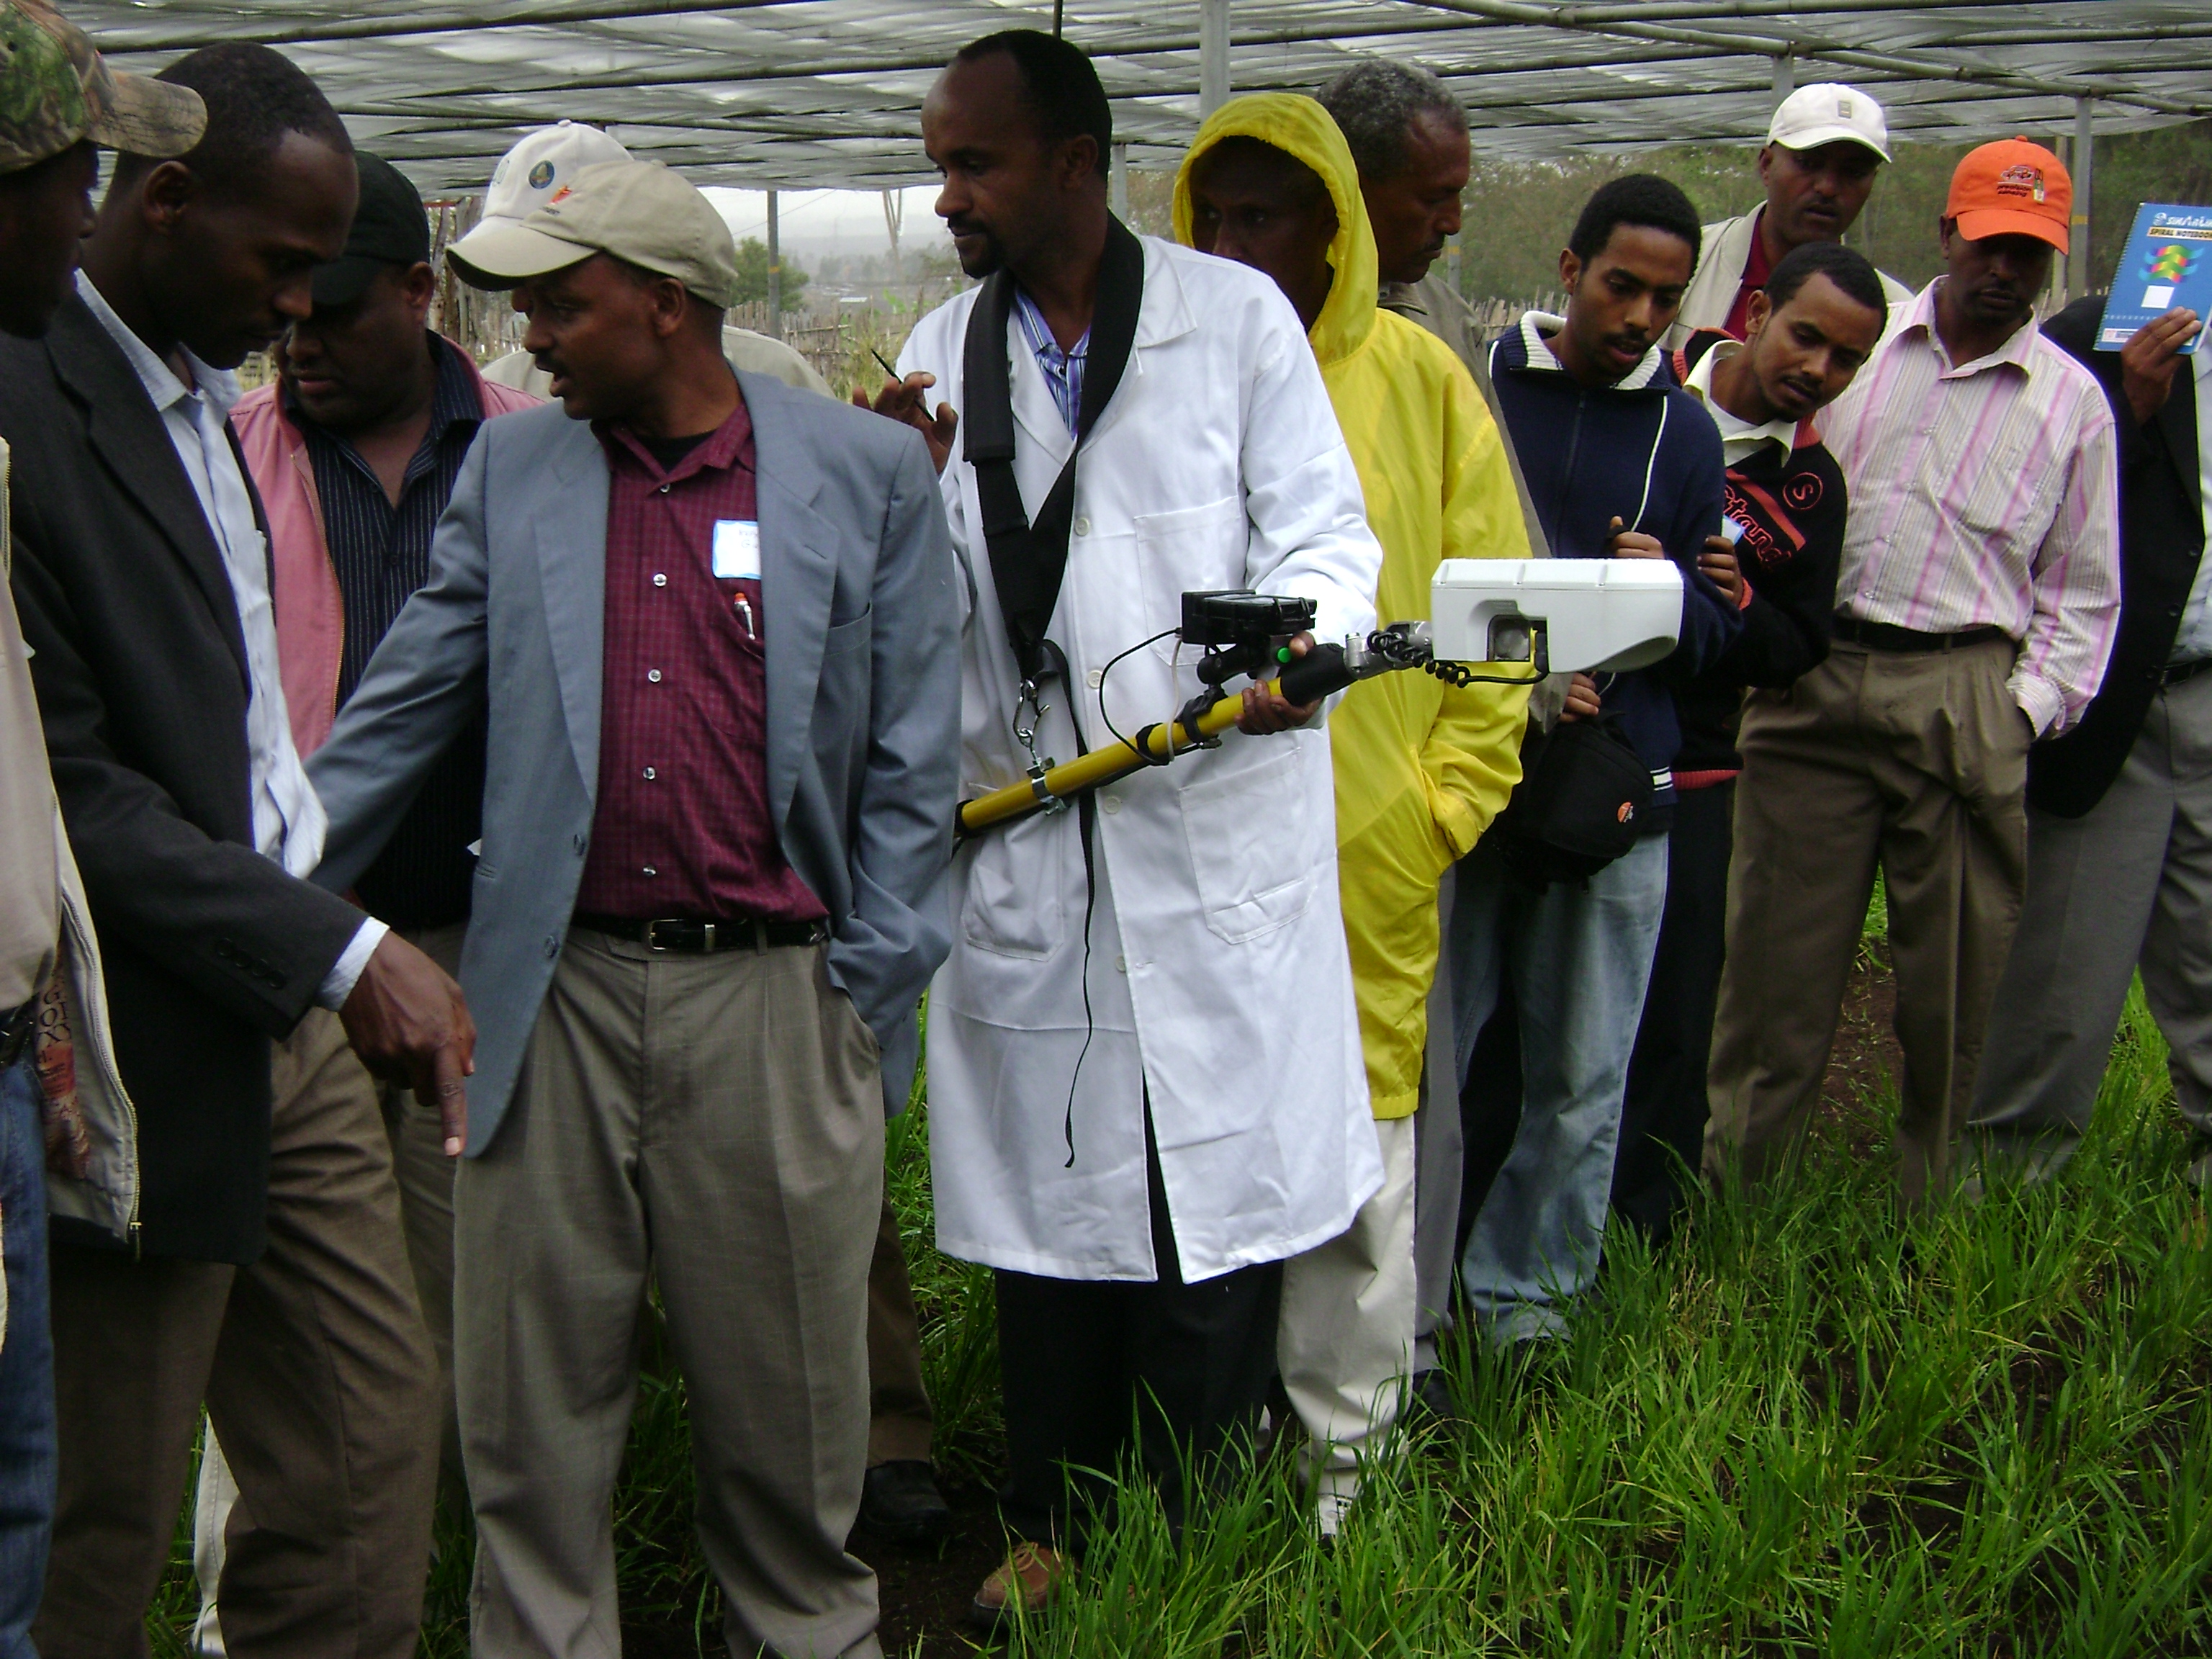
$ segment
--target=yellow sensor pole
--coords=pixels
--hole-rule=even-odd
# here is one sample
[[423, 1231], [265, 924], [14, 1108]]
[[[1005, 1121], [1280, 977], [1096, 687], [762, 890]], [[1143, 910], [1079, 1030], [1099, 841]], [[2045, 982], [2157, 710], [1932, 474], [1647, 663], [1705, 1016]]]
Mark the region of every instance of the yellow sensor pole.
[[[1041, 778], [1011, 785], [960, 804], [956, 837], [964, 840], [980, 831], [1043, 811], [1049, 805], [1188, 751], [1232, 726], [1243, 705], [1242, 691], [1219, 698], [1199, 716], [1194, 733], [1185, 721], [1175, 721], [1171, 742], [1166, 723], [1148, 725], [1129, 738], [1047, 770]], [[1268, 681], [1263, 689], [1271, 694], [1280, 689], [1280, 681]]]

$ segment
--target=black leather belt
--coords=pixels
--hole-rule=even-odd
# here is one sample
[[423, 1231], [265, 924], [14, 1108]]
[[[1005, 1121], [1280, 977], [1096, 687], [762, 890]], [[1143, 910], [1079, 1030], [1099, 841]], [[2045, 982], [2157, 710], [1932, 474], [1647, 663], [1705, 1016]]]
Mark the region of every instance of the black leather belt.
[[1926, 633], [1894, 625], [1839, 616], [1833, 617], [1833, 638], [1884, 651], [1921, 653], [1945, 651], [2011, 637], [2002, 629], [1990, 624], [1950, 633]]
[[2201, 658], [2166, 665], [2160, 677], [2160, 686], [2169, 688], [2182, 684], [2212, 668], [2212, 658]]
[[830, 935], [825, 922], [785, 922], [748, 918], [726, 919], [678, 918], [637, 920], [576, 912], [571, 918], [574, 926], [639, 943], [659, 953], [708, 954], [729, 951], [811, 945], [825, 941]]
[[34, 998], [0, 1016], [0, 1071], [4, 1071], [15, 1065], [29, 1045], [37, 1028], [36, 1016], [38, 999]]

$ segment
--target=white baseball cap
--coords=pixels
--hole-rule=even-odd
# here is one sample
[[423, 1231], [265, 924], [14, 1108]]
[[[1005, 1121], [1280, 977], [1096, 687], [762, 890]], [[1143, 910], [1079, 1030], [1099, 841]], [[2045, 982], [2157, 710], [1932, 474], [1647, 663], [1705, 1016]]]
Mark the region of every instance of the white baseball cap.
[[566, 197], [583, 168], [606, 162], [626, 162], [634, 159], [623, 146], [597, 128], [565, 121], [527, 133], [497, 163], [488, 187], [479, 222], [449, 249], [466, 258], [471, 246], [488, 232], [518, 225], [540, 209]]
[[1873, 98], [1847, 84], [1822, 82], [1796, 88], [1776, 109], [1770, 125], [1767, 141], [1801, 152], [1839, 141], [1855, 143], [1871, 149], [1885, 161], [1890, 161], [1886, 119], [1881, 106]]

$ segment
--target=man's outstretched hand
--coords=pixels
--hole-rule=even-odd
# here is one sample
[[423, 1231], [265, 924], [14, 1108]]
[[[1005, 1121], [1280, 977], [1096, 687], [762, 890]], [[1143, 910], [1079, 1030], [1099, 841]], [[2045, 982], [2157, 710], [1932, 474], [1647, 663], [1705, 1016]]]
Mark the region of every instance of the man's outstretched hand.
[[911, 426], [925, 438], [934, 468], [941, 475], [949, 460], [958, 418], [950, 404], [939, 403], [933, 418], [927, 410], [927, 391], [935, 384], [935, 376], [920, 370], [905, 377], [904, 381], [888, 380], [872, 402], [860, 390], [852, 393], [854, 404]]
[[441, 1115], [446, 1156], [459, 1157], [466, 1143], [465, 1077], [472, 1073], [475, 1028], [459, 987], [429, 957], [390, 932], [379, 944], [339, 1012], [351, 1045], [370, 1073], [385, 1080], [410, 1087], [422, 1101], [434, 1102]]

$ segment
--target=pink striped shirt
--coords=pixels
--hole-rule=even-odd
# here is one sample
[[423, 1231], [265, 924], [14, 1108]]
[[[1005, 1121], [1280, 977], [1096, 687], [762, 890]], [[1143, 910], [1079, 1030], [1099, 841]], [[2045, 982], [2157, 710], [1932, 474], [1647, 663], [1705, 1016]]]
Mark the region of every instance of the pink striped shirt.
[[1825, 438], [1849, 483], [1850, 506], [1837, 592], [1839, 615], [1940, 634], [1994, 624], [2021, 644], [2008, 689], [2042, 735], [2071, 726], [2100, 688], [2120, 615], [2115, 422], [2098, 381], [2029, 322], [1993, 354], [1954, 367], [1934, 327], [1938, 278], [1907, 305], [1871, 361], [1820, 420]]

